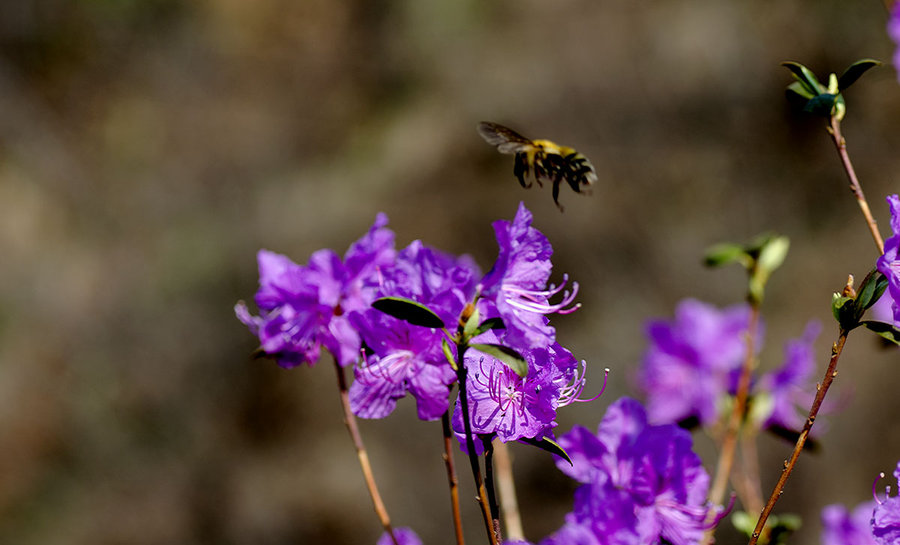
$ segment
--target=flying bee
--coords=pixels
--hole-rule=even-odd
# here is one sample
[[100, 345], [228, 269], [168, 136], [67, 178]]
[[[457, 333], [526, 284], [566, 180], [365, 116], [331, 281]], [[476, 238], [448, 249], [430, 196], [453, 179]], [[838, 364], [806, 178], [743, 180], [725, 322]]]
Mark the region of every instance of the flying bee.
[[526, 180], [533, 170], [535, 181], [542, 187], [544, 181], [552, 182], [552, 193], [554, 201], [561, 212], [563, 208], [558, 199], [560, 183], [565, 180], [576, 193], [589, 194], [591, 185], [597, 181], [596, 171], [588, 159], [571, 147], [562, 146], [548, 140], [531, 140], [504, 126], [489, 122], [480, 122], [477, 129], [480, 135], [490, 144], [495, 146], [501, 154], [515, 154], [514, 174], [524, 188], [532, 187], [532, 182]]

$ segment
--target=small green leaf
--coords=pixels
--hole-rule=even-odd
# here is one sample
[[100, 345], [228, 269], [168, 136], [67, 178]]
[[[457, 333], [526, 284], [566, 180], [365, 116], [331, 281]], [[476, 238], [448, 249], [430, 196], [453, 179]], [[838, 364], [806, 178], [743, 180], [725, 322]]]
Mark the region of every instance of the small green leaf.
[[900, 329], [897, 328], [888, 323], [873, 321], [863, 321], [861, 324], [882, 337], [900, 346]]
[[792, 72], [794, 76], [804, 87], [813, 96], [820, 94], [825, 90], [814, 74], [806, 67], [799, 63], [791, 61], [787, 61], [780, 64], [786, 67]]
[[795, 81], [787, 86], [787, 91], [792, 92], [806, 100], [813, 98], [818, 93], [811, 93], [804, 84], [799, 81]]
[[765, 242], [760, 251], [757, 261], [757, 268], [766, 271], [769, 275], [782, 265], [786, 257], [790, 244], [788, 237], [784, 236], [773, 236]]
[[488, 319], [481, 323], [473, 336], [473, 338], [489, 330], [499, 330], [505, 329], [505, 325], [502, 319], [498, 317]]
[[457, 371], [458, 369], [456, 361], [450, 346], [446, 338], [442, 339], [442, 351], [446, 359], [454, 371]]
[[405, 321], [411, 324], [431, 328], [444, 328], [444, 324], [439, 316], [426, 306], [412, 300], [400, 297], [383, 297], [376, 300], [372, 303], [372, 307], [391, 316]]
[[529, 438], [522, 438], [520, 441], [536, 447], [561, 457], [567, 461], [570, 465], [574, 465], [571, 459], [565, 450], [556, 442], [548, 438], [545, 437], [540, 440], [537, 440]]
[[850, 65], [841, 75], [838, 79], [838, 88], [842, 91], [846, 89], [854, 83], [865, 72], [874, 67], [882, 65], [880, 61], [872, 59], [862, 59]]
[[854, 318], [855, 309], [853, 304], [854, 299], [842, 295], [838, 293], [833, 293], [832, 300], [832, 311], [833, 315], [843, 329], [849, 331], [855, 328], [858, 324]]
[[463, 332], [466, 339], [468, 339], [475, 336], [480, 320], [480, 313], [476, 307], [475, 309], [471, 314], [465, 324]]
[[728, 265], [737, 261], [747, 268], [751, 259], [743, 246], [732, 243], [723, 243], [714, 245], [706, 250], [704, 260], [704, 264], [709, 267], [715, 267]]
[[519, 376], [525, 378], [528, 373], [528, 364], [522, 355], [513, 349], [508, 347], [496, 344], [471, 344], [470, 347], [499, 360], [510, 368]]
[[803, 110], [804, 111], [812, 114], [827, 117], [831, 117], [837, 95], [826, 93], [822, 93], [809, 100]]

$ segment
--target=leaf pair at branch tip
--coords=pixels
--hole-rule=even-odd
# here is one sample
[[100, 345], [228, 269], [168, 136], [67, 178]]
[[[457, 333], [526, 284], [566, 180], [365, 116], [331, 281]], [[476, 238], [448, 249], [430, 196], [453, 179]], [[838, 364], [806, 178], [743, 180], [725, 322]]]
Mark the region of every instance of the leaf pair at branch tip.
[[766, 284], [772, 273], [784, 263], [790, 244], [787, 237], [774, 234], [765, 234], [757, 237], [748, 244], [743, 245], [732, 243], [724, 243], [715, 245], [707, 250], [704, 261], [707, 266], [716, 267], [738, 262], [748, 273], [748, 298], [755, 303], [760, 303], [763, 298]]
[[787, 86], [786, 92], [794, 94], [804, 101], [803, 111], [819, 116], [828, 117], [834, 116], [839, 122], [846, 114], [846, 106], [842, 93], [860, 78], [863, 73], [876, 66], [880, 66], [882, 62], [872, 59], [862, 59], [851, 64], [839, 77], [833, 73], [829, 75], [827, 86], [820, 82], [813, 72], [803, 65], [793, 61], [786, 61], [781, 64], [791, 71], [796, 81]]
[[849, 295], [836, 293], [832, 296], [832, 312], [842, 329], [850, 331], [862, 325], [887, 340], [900, 345], [900, 329], [891, 324], [872, 320], [862, 320], [865, 312], [873, 306], [882, 297], [888, 286], [888, 280], [883, 274], [876, 270], [871, 270], [864, 279], [854, 297], [851, 289]]

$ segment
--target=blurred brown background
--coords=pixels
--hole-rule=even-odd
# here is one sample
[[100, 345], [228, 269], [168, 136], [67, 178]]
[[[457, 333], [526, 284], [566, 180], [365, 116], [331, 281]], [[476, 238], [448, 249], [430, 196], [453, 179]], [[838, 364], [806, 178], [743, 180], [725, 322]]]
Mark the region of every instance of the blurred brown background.
[[[790, 112], [782, 93], [791, 78], [779, 62], [797, 59], [823, 75], [862, 57], [891, 58], [881, 2], [801, 1], [502, 1], [146, 0], [6, 1], [0, 7], [0, 544], [373, 544], [380, 533], [341, 418], [331, 364], [286, 371], [267, 361], [250, 361], [255, 340], [232, 315], [234, 301], [252, 298], [257, 283], [255, 253], [262, 246], [303, 261], [316, 249], [329, 246], [341, 252], [384, 210], [402, 247], [416, 237], [448, 251], [472, 253], [486, 270], [496, 255], [490, 222], [512, 216], [523, 199], [554, 246], [556, 268], [581, 282], [582, 311], [556, 320], [560, 340], [594, 368], [612, 367], [611, 386], [602, 400], [563, 411], [560, 431], [577, 422], [594, 428], [609, 402], [635, 391], [630, 381], [646, 345], [642, 323], [652, 316], [671, 316], [678, 300], [690, 296], [723, 305], [741, 300], [742, 272], [705, 270], [699, 260], [707, 245], [774, 230], [792, 237], [791, 255], [769, 287], [765, 368], [781, 363], [783, 342], [815, 317], [826, 325], [817, 350], [823, 369], [836, 329], [830, 319], [829, 298], [851, 272], [861, 279], [876, 257], [821, 121]], [[818, 512], [826, 503], [866, 501], [876, 472], [891, 471], [900, 455], [897, 354], [862, 333], [851, 336], [833, 396], [841, 410], [829, 416], [822, 453], [803, 459], [778, 508], [803, 514], [806, 525], [793, 543], [819, 543]], [[429, 545], [453, 541], [438, 424], [418, 422], [408, 399], [388, 420], [361, 423], [389, 511], [397, 525], [412, 525]], [[887, 228], [886, 193], [900, 190], [900, 89], [892, 66], [870, 71], [847, 95], [849, 114], [843, 126], [857, 170], [884, 232]], [[511, 175], [512, 159], [489, 148], [473, 130], [481, 119], [505, 123], [528, 135], [570, 143], [591, 158], [601, 179], [591, 198], [562, 190], [563, 215], [554, 208], [548, 189], [523, 191]], [[557, 472], [549, 455], [513, 445], [526, 531], [535, 542], [561, 525], [574, 484]], [[762, 442], [765, 489], [770, 489], [790, 445], [768, 438]], [[467, 473], [460, 478], [470, 542], [483, 542]], [[697, 446], [712, 466], [711, 442], [698, 435]], [[724, 531], [719, 543], [742, 541]]]

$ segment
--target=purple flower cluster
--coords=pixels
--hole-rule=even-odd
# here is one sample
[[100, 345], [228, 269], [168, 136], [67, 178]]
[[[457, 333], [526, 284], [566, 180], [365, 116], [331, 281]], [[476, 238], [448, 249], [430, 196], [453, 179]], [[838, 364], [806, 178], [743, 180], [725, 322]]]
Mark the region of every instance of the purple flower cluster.
[[[892, 304], [894, 324], [900, 328], [900, 197], [896, 193], [887, 198], [890, 207], [891, 217], [890, 223], [893, 234], [884, 243], [884, 253], [877, 261], [877, 268], [888, 280], [889, 284], [888, 291]], [[900, 43], [900, 2], [894, 8], [894, 17], [893, 22], [895, 30], [894, 38]]]
[[[398, 400], [408, 395], [416, 399], [419, 418], [426, 420], [438, 419], [449, 407], [449, 388], [458, 378], [441, 348], [450, 332], [410, 324], [371, 307], [372, 302], [379, 297], [400, 297], [426, 306], [453, 330], [467, 306], [474, 304], [482, 319], [500, 318], [505, 328], [484, 333], [474, 341], [509, 346], [525, 356], [531, 371], [521, 378], [501, 362], [471, 349], [463, 361], [471, 373], [467, 385], [476, 433], [496, 436], [505, 441], [548, 436], [555, 423], [556, 408], [576, 400], [584, 383], [584, 373], [575, 358], [555, 341], [555, 330], [549, 325], [548, 314], [572, 312], [578, 284], [562, 294], [560, 303], [549, 301], [565, 287], [549, 285], [552, 249], [546, 237], [531, 225], [533, 216], [521, 203], [513, 221], [496, 221], [494, 227], [500, 254], [491, 271], [483, 277], [469, 256], [458, 257], [435, 250], [417, 240], [399, 252], [394, 249], [394, 234], [386, 228], [387, 218], [380, 214], [369, 232], [349, 249], [343, 259], [327, 248], [314, 253], [305, 267], [294, 263], [287, 257], [263, 250], [259, 252], [260, 288], [254, 298], [261, 314], [254, 317], [242, 302], [235, 307], [236, 315], [259, 337], [262, 349], [284, 367], [316, 363], [324, 346], [342, 366], [359, 362], [349, 394], [352, 411], [364, 418], [383, 418], [393, 411]], [[461, 431], [461, 416], [454, 417]]]
[[596, 434], [578, 425], [558, 441], [570, 455], [574, 465], [558, 460], [557, 465], [562, 471], [583, 484], [576, 491], [573, 511], [567, 515], [565, 524], [559, 531], [542, 541], [540, 545], [585, 545], [670, 543], [676, 545], [698, 543], [704, 531], [719, 520], [716, 509], [705, 501], [710, 480], [698, 455], [693, 452], [690, 433], [674, 425], [650, 425], [643, 405], [633, 399], [621, 398], [608, 408]]
[[[638, 375], [639, 387], [647, 394], [647, 410], [649, 421], [654, 424], [696, 422], [703, 426], [713, 424], [719, 417], [720, 403], [726, 395], [734, 395], [746, 352], [747, 331], [749, 324], [749, 308], [743, 304], [721, 310], [705, 303], [688, 299], [677, 306], [674, 321], [654, 320], [647, 325], [647, 334], [651, 341]], [[809, 404], [809, 379], [814, 369], [813, 344], [821, 329], [819, 323], [811, 322], [802, 337], [788, 342], [785, 348], [785, 358], [782, 366], [754, 381], [752, 393], [755, 397], [757, 406], [765, 409], [756, 415], [763, 420], [762, 428], [776, 427], [792, 429], [802, 426], [803, 418], [796, 408]], [[760, 348], [761, 334], [754, 344]]]
[[[875, 500], [860, 505], [851, 513], [842, 505], [829, 505], [822, 512], [823, 533], [821, 541], [823, 545], [897, 545], [900, 541], [900, 496], [890, 496], [890, 485], [883, 501], [875, 494]], [[900, 461], [892, 474], [900, 487]]]
[[290, 368], [305, 363], [312, 365], [318, 360], [322, 346], [332, 353], [341, 366], [357, 362], [360, 346], [359, 334], [351, 324], [349, 318], [350, 313], [368, 307], [375, 296], [375, 278], [378, 268], [391, 263], [395, 256], [393, 232], [385, 228], [387, 217], [380, 213], [369, 232], [349, 248], [343, 260], [332, 250], [324, 249], [314, 253], [306, 266], [298, 265], [286, 257], [266, 250], [259, 250], [258, 257], [260, 287], [254, 299], [261, 316], [252, 316], [244, 303], [240, 301], [235, 307], [236, 316], [260, 339], [262, 351], [275, 358], [281, 367]]
[[[890, 496], [890, 487], [887, 487], [886, 496], [883, 501], [876, 497], [876, 503], [872, 517], [872, 531], [877, 542], [883, 545], [895, 545], [900, 543], [900, 495]], [[899, 461], [893, 473], [894, 477], [900, 488], [900, 463]]]

